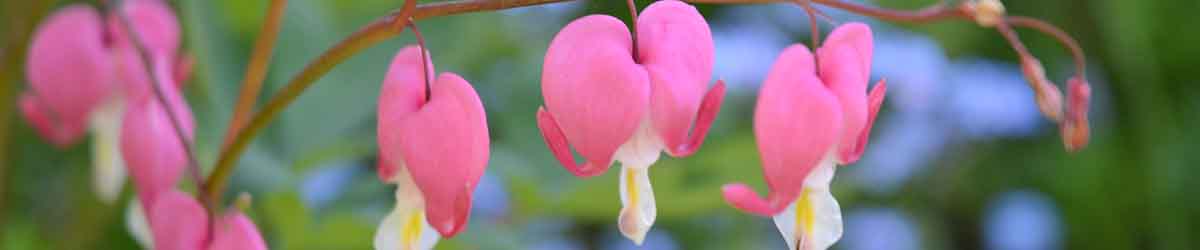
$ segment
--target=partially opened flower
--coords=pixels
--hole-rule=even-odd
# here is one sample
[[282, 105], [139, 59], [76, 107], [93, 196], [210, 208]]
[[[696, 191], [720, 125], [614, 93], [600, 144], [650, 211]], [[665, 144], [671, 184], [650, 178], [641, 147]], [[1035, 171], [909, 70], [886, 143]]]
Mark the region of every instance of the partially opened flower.
[[[397, 184], [395, 208], [378, 227], [374, 242], [376, 249], [431, 249], [439, 237], [434, 231], [447, 238], [452, 237], [462, 230], [468, 218], [472, 203], [472, 194], [485, 169], [489, 153], [489, 137], [483, 105], [475, 91], [467, 81], [452, 73], [443, 73], [432, 80], [432, 65], [423, 62], [422, 47], [409, 46], [400, 50], [393, 60], [382, 87], [378, 112], [378, 136], [381, 162], [379, 172], [380, 178], [386, 182]], [[426, 76], [430, 81], [430, 97], [426, 98]]]
[[[588, 177], [601, 174], [615, 161], [621, 161], [620, 189], [623, 208], [618, 220], [621, 232], [627, 237], [640, 244], [656, 217], [656, 208], [647, 170], [658, 158], [662, 150], [675, 157], [689, 156], [699, 148], [718, 110], [724, 94], [724, 85], [720, 82], [705, 93], [713, 66], [713, 43], [708, 25], [695, 8], [680, 1], [658, 1], [646, 8], [636, 22], [636, 45], [624, 23], [614, 17], [605, 15], [590, 15], [571, 22], [558, 33], [550, 44], [545, 59], [542, 80], [542, 90], [546, 106], [538, 111], [538, 125], [547, 144], [562, 165], [577, 176]], [[586, 159], [582, 167], [576, 164], [569, 149], [571, 145]]]
[[840, 207], [828, 189], [837, 165], [846, 165], [857, 161], [865, 148], [870, 130], [886, 91], [886, 84], [880, 82], [868, 95], [866, 88], [869, 76], [872, 52], [872, 35], [868, 26], [858, 23], [850, 23], [839, 27], [831, 33], [822, 48], [818, 49], [816, 59], [804, 45], [794, 45], [784, 50], [770, 71], [760, 91], [754, 118], [755, 134], [762, 161], [765, 179], [770, 191], [765, 198], [758, 197], [751, 188], [743, 184], [727, 184], [723, 189], [725, 199], [738, 209], [758, 215], [772, 217], [791, 249], [826, 249], [841, 237], [842, 225]]

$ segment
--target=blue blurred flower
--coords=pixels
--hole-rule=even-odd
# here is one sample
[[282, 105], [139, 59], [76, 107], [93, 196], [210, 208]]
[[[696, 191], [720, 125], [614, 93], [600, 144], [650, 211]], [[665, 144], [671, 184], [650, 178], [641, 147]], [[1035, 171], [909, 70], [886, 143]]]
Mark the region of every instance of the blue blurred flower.
[[1059, 212], [1052, 200], [1040, 193], [1027, 190], [1011, 191], [1002, 195], [990, 204], [984, 222], [985, 241], [987, 249], [1008, 250], [1030, 250], [1057, 249], [1061, 248], [1061, 225]]
[[840, 245], [841, 249], [856, 250], [910, 250], [921, 249], [921, 235], [917, 226], [904, 214], [900, 211], [892, 208], [864, 208], [851, 211], [845, 218], [846, 230]]

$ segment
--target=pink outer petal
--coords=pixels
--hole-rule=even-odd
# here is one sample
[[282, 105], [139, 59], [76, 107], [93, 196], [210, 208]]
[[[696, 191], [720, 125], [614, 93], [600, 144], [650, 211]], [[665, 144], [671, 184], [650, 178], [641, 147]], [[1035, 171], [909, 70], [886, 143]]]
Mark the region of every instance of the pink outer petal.
[[[824, 45], [817, 52], [820, 59], [819, 69], [821, 78], [837, 97], [844, 115], [844, 129], [841, 134], [839, 156], [852, 154], [856, 147], [862, 130], [866, 125], [868, 117], [866, 89], [870, 71], [871, 57], [873, 53], [872, 33], [869, 27], [860, 23], [850, 23], [839, 27], [832, 32]], [[850, 159], [839, 159], [839, 164], [848, 164]]]
[[60, 149], [65, 148], [79, 141], [86, 132], [86, 128], [83, 123], [63, 123], [55, 122], [57, 118], [41, 105], [41, 101], [37, 100], [35, 96], [30, 93], [23, 93], [19, 98], [19, 104], [24, 118], [35, 131], [43, 138]]
[[846, 164], [851, 164], [857, 161], [865, 151], [865, 148], [868, 143], [871, 130], [885, 97], [887, 89], [885, 80], [880, 80], [870, 92], [868, 97], [869, 113], [867, 122], [860, 132], [854, 145], [849, 151], [841, 151], [839, 158]]
[[402, 121], [398, 132], [402, 134], [401, 151], [409, 172], [422, 193], [426, 203], [427, 221], [445, 238], [451, 238], [462, 229], [468, 219], [472, 193], [486, 167], [489, 153], [489, 139], [484, 108], [474, 89], [463, 78], [451, 73], [443, 73], [433, 86], [430, 101], [418, 111]]
[[[136, 0], [125, 1], [121, 8], [129, 20], [149, 52], [152, 65], [155, 71], [159, 71], [159, 66], [165, 68], [171, 80], [170, 84], [160, 83], [170, 88], [178, 89], [178, 82], [176, 78], [177, 51], [180, 46], [180, 33], [178, 21], [173, 11], [164, 2], [157, 0]], [[117, 17], [110, 15], [108, 19], [108, 27], [113, 33], [112, 37], [115, 48], [115, 60], [119, 66], [117, 70], [116, 78], [122, 86], [122, 91], [131, 98], [137, 98], [152, 94], [144, 64], [124, 26]]]
[[551, 42], [545, 58], [542, 80], [542, 90], [547, 110], [568, 141], [593, 167], [610, 164], [616, 149], [631, 137], [644, 117], [649, 104], [650, 86], [646, 71], [632, 61], [632, 41], [627, 28], [621, 21], [610, 16], [592, 15], [575, 20], [562, 29]]
[[[426, 101], [426, 79], [422, 72], [421, 48], [417, 46], [406, 46], [399, 51], [393, 59], [382, 85], [377, 112], [377, 139], [380, 149], [380, 161], [378, 171], [379, 178], [385, 182], [392, 181], [399, 165], [391, 161], [400, 159], [402, 138], [399, 132], [401, 121], [407, 118], [419, 109]], [[432, 62], [426, 65], [430, 80], [434, 79]]]
[[745, 212], [761, 216], [773, 216], [783, 211], [796, 196], [793, 196], [789, 198], [776, 192], [772, 192], [767, 198], [761, 198], [756, 195], [751, 187], [740, 183], [735, 184], [727, 184], [722, 187], [722, 193], [725, 200], [736, 208]]
[[768, 200], [761, 200], [754, 196], [747, 186], [726, 186], [725, 194], [728, 201], [750, 212], [758, 214], [773, 214], [785, 208], [787, 201], [794, 200], [799, 193], [805, 178], [833, 148], [838, 139], [842, 124], [842, 114], [836, 97], [828, 91], [814, 73], [813, 57], [804, 45], [793, 45], [783, 52], [770, 71], [760, 91], [755, 112], [755, 133], [767, 184], [771, 191]]
[[652, 87], [651, 96], [651, 117], [656, 130], [668, 149], [675, 149], [689, 142], [687, 136], [705, 93], [706, 87], [712, 74], [714, 59], [714, 47], [709, 27], [701, 14], [691, 5], [677, 1], [658, 1], [647, 7], [638, 18], [637, 25], [638, 60], [646, 69], [649, 74]]
[[186, 193], [176, 190], [171, 190], [161, 193], [148, 211], [149, 222], [156, 250], [199, 250], [203, 248], [208, 235], [208, 216], [201, 204]]
[[[153, 203], [158, 194], [175, 186], [183, 170], [188, 163], [187, 155], [179, 141], [166, 112], [155, 98], [147, 97], [130, 102], [123, 117], [120, 135], [120, 144], [122, 156], [137, 188], [139, 196], [145, 207]], [[166, 91], [168, 101], [179, 121], [187, 140], [192, 141], [194, 126], [192, 114], [183, 98], [175, 91]]]
[[722, 80], [718, 80], [717, 84], [713, 86], [705, 96], [701, 104], [698, 114], [691, 136], [686, 143], [673, 147], [667, 149], [668, 154], [677, 157], [686, 157], [696, 152], [703, 143], [710, 128], [720, 110], [723, 100], [725, 92], [725, 85]]
[[267, 246], [255, 224], [245, 215], [238, 211], [233, 211], [222, 218], [218, 223], [214, 231], [214, 236], [208, 250], [266, 250]]
[[570, 151], [569, 145], [566, 139], [553, 116], [542, 107], [539, 107], [537, 114], [537, 121], [540, 132], [545, 142], [557, 160], [570, 172], [578, 177], [591, 177], [599, 175], [605, 172], [610, 166], [609, 162], [586, 162], [584, 165], [580, 166], [575, 163], [574, 158]]
[[33, 36], [30, 46], [25, 70], [31, 89], [39, 100], [39, 109], [43, 109], [42, 115], [53, 115], [54, 126], [60, 126], [63, 130], [55, 133], [57, 138], [46, 138], [60, 146], [65, 146], [76, 141], [83, 132], [74, 130], [85, 128], [91, 111], [110, 95], [113, 84], [113, 68], [110, 52], [105, 43], [102, 19], [95, 10], [84, 5], [70, 5], [57, 11], [39, 25]]

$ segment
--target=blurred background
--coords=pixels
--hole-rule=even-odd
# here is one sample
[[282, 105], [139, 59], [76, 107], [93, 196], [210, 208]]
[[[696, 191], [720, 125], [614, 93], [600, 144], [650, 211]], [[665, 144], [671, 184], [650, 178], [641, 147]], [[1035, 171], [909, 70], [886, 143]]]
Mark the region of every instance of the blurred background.
[[[1087, 53], [1093, 93], [1091, 146], [1078, 154], [1065, 153], [1055, 125], [1041, 118], [1029, 88], [1020, 74], [1016, 55], [995, 31], [962, 21], [917, 25], [884, 22], [825, 8], [836, 22], [864, 21], [873, 25], [876, 39], [873, 79], [888, 78], [889, 94], [862, 162], [839, 169], [832, 191], [842, 205], [846, 232], [837, 249], [1200, 249], [1200, 197], [1190, 183], [1200, 178], [1200, 130], [1200, 79], [1195, 68], [1200, 64], [1200, 0], [1127, 1], [1115, 0], [1007, 0], [1008, 13], [1041, 18], [1060, 26], [1079, 40]], [[608, 14], [629, 20], [623, 1], [579, 1], [503, 11], [434, 18], [419, 22], [438, 70], [461, 73], [477, 89], [487, 109], [492, 142], [490, 164], [477, 191], [469, 227], [455, 239], [443, 240], [437, 249], [784, 249], [784, 244], [770, 219], [737, 212], [722, 200], [719, 188], [724, 183], [745, 182], [765, 191], [751, 124], [756, 91], [777, 53], [790, 44], [809, 41], [808, 19], [801, 8], [790, 4], [699, 6], [712, 28], [717, 51], [715, 77], [725, 79], [731, 87], [722, 110], [703, 148], [693, 157], [677, 159], [664, 156], [651, 171], [660, 217], [642, 248], [620, 237], [615, 223], [619, 206], [616, 171], [583, 181], [572, 176], [557, 163], [541, 141], [533, 113], [540, 104], [540, 65], [550, 39], [569, 21], [585, 14]], [[254, 197], [249, 213], [274, 249], [370, 249], [376, 225], [393, 206], [393, 186], [380, 183], [375, 176], [375, 110], [380, 82], [394, 52], [414, 39], [409, 33], [362, 52], [336, 68], [306, 92], [254, 142], [235, 173], [227, 198], [245, 191]], [[129, 184], [115, 204], [102, 204], [91, 190], [90, 150], [85, 142], [61, 151], [41, 140], [15, 112], [15, 94], [27, 88], [22, 68], [28, 31], [47, 13], [74, 0], [3, 0], [0, 33], [5, 59], [0, 88], [0, 249], [137, 249], [124, 224], [125, 208], [133, 194]], [[196, 57], [196, 71], [185, 90], [198, 124], [196, 154], [207, 169], [214, 164], [249, 54], [269, 1], [221, 0], [171, 0], [185, 29], [184, 49]], [[261, 102], [322, 51], [361, 26], [399, 6], [399, 0], [290, 0]], [[1061, 84], [1073, 73], [1069, 54], [1048, 36], [1021, 30], [1022, 39], [1045, 64], [1050, 78]], [[883, 0], [866, 4], [909, 9], [932, 4], [933, 0]], [[195, 190], [184, 177], [184, 190]], [[833, 26], [822, 22], [825, 33]]]

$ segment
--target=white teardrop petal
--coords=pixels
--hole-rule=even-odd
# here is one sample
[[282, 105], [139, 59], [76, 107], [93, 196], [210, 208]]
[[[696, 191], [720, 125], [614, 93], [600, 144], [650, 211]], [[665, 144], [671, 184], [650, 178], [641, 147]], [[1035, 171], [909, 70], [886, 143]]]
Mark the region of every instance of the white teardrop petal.
[[773, 220], [789, 248], [787, 249], [796, 249], [797, 237], [796, 230], [797, 226], [796, 214], [797, 202], [792, 202], [784, 211], [777, 215], [773, 216]]
[[620, 192], [622, 207], [618, 220], [618, 224], [620, 232], [636, 244], [640, 246], [646, 235], [656, 218], [656, 207], [654, 195], [648, 175], [648, 168], [626, 167], [622, 167], [620, 175]]
[[440, 237], [436, 231], [427, 222], [423, 211], [404, 210], [396, 209], [391, 212], [381, 223], [374, 238], [374, 245], [376, 250], [424, 250], [433, 249]]
[[122, 190], [126, 177], [124, 163], [119, 150], [119, 136], [121, 116], [123, 111], [123, 103], [119, 100], [111, 100], [102, 105], [93, 112], [90, 121], [91, 129], [93, 134], [92, 145], [92, 160], [93, 166], [92, 173], [93, 177], [92, 184], [99, 200], [105, 203], [110, 204], [116, 200]]
[[144, 249], [153, 249], [153, 239], [149, 225], [139, 200], [137, 198], [133, 198], [127, 206], [125, 216], [126, 228], [129, 232], [134, 240]]
[[774, 221], [788, 245], [790, 249], [813, 250], [820, 250], [827, 249], [841, 238], [843, 231], [842, 218], [839, 205], [830, 192], [829, 185], [834, 175], [836, 167], [832, 160], [825, 160], [816, 167], [805, 180], [804, 187], [800, 195], [780, 214], [773, 216]]

